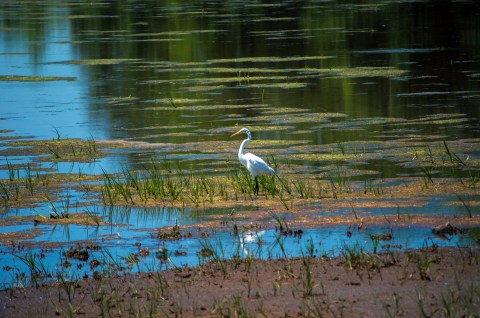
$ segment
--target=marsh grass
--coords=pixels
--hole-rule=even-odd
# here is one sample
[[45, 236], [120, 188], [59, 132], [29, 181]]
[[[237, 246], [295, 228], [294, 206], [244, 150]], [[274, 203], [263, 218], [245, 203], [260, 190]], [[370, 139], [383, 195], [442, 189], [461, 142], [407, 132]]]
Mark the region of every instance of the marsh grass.
[[[171, 202], [179, 202], [185, 205], [189, 202], [198, 207], [206, 202], [213, 203], [220, 201], [232, 200], [237, 201], [242, 198], [248, 200], [254, 200], [258, 197], [254, 193], [254, 180], [245, 169], [234, 170], [226, 176], [207, 176], [203, 174], [196, 174], [192, 171], [186, 171], [179, 167], [172, 169], [170, 164], [153, 164], [140, 171], [133, 171], [124, 167], [119, 173], [110, 174], [103, 170], [103, 185], [101, 189], [101, 197], [105, 205], [128, 204], [144, 204], [152, 201]], [[285, 192], [291, 195], [291, 188], [287, 179], [276, 176], [258, 176], [261, 191], [259, 196], [265, 199], [272, 198], [278, 195], [282, 201], [286, 201]], [[307, 195], [307, 188], [303, 187], [303, 196]], [[313, 189], [308, 189], [308, 195], [313, 195]], [[280, 179], [280, 185], [275, 181]]]
[[26, 266], [30, 273], [29, 277], [30, 283], [29, 281], [28, 285], [32, 285], [39, 286], [39, 284], [47, 278], [53, 277], [52, 276], [42, 259], [38, 255], [31, 252], [27, 253], [23, 255], [12, 254], [16, 257]]
[[[30, 162], [14, 165], [7, 160], [4, 167], [7, 171], [7, 178], [0, 181], [0, 197], [4, 202], [10, 206], [15, 206], [19, 207], [26, 206], [31, 207], [37, 205], [42, 202], [54, 201], [49, 199], [58, 197], [57, 192], [62, 188], [75, 188], [75, 184], [84, 180], [91, 181], [99, 180], [97, 176], [78, 175], [70, 174], [50, 173], [51, 168], [46, 168], [35, 162]], [[94, 192], [93, 187], [84, 185], [83, 188], [86, 192]], [[67, 182], [70, 185], [66, 186]]]
[[11, 142], [9, 146], [18, 147], [22, 147], [21, 152], [27, 155], [33, 155], [48, 154], [51, 156], [45, 157], [39, 157], [39, 161], [64, 162], [91, 162], [106, 155], [98, 146], [96, 141], [92, 138], [84, 140], [82, 139], [77, 139], [63, 138], [59, 131], [55, 129], [56, 136], [50, 140], [24, 140]]
[[345, 192], [346, 190], [346, 192], [350, 191], [349, 180], [349, 178], [346, 172], [338, 168], [328, 174], [328, 179], [332, 187], [332, 191]]
[[[300, 180], [295, 173], [276, 174], [274, 178], [265, 176], [259, 177], [260, 191], [258, 196], [254, 194], [254, 182], [246, 169], [233, 166], [228, 162], [226, 172], [210, 175], [196, 171], [191, 167], [185, 169], [180, 162], [165, 159], [158, 162], [153, 162], [139, 170], [133, 170], [123, 166], [118, 173], [102, 172], [103, 186], [85, 185], [81, 189], [88, 193], [100, 192], [100, 198], [104, 205], [135, 205], [140, 206], [165, 205], [198, 207], [215, 206], [232, 206], [243, 200], [256, 202], [270, 206], [281, 206], [288, 211], [294, 210], [294, 202], [296, 207], [310, 204], [302, 200], [337, 199], [356, 191], [350, 167], [342, 166], [321, 175], [304, 175]], [[55, 129], [56, 136], [52, 140], [40, 141], [26, 140], [11, 142], [10, 145], [33, 155], [48, 152], [51, 156], [44, 156], [38, 160], [55, 162], [66, 161], [91, 161], [104, 155], [94, 139], [81, 140], [64, 138], [59, 131]], [[463, 156], [453, 151], [457, 149], [459, 145], [443, 143], [423, 145], [424, 161], [415, 162], [422, 173], [423, 190], [430, 190], [437, 167], [442, 164], [438, 159], [443, 156], [449, 165], [443, 167], [461, 167], [453, 171], [466, 190], [474, 188], [480, 179], [477, 171], [467, 168], [461, 164]], [[7, 171], [8, 180], [0, 180], [0, 196], [4, 202], [23, 201], [23, 194], [27, 193], [31, 196], [46, 196], [45, 188], [59, 183], [45, 173], [39, 173], [39, 169], [33, 164], [24, 165], [21, 169], [7, 161], [5, 167]], [[378, 185], [371, 179], [365, 178], [363, 191], [365, 195], [384, 196], [390, 189]], [[341, 143], [337, 145], [337, 153], [333, 163], [346, 159], [353, 160], [358, 156], [356, 144], [352, 146], [355, 156], [350, 156], [349, 144]], [[281, 171], [281, 163], [272, 156], [270, 163]], [[84, 180], [89, 177], [81, 172], [79, 167], [78, 179]], [[335, 145], [329, 145], [330, 150], [335, 151]], [[404, 155], [392, 152], [393, 157]], [[113, 147], [103, 143], [101, 147]], [[470, 173], [470, 179], [462, 177]]]
[[310, 183], [309, 181], [297, 180], [296, 179], [293, 183], [293, 187], [296, 191], [296, 192], [301, 199], [305, 199], [314, 198], [314, 188]]
[[308, 297], [313, 296], [314, 285], [315, 285], [312, 271], [310, 267], [310, 262], [309, 258], [304, 255], [303, 251], [302, 250], [301, 256], [303, 268], [302, 277], [303, 293], [303, 297]]
[[417, 294], [416, 301], [418, 309], [418, 317], [432, 317], [436, 316], [449, 317], [477, 317], [478, 304], [480, 300], [480, 292], [479, 287], [472, 282], [468, 287], [459, 282], [458, 276], [456, 276], [456, 282], [445, 292], [440, 295], [441, 301], [433, 306], [429, 306], [426, 302], [430, 302], [427, 297], [419, 290], [417, 290]]
[[344, 259], [344, 263], [352, 270], [364, 269], [368, 271], [377, 269], [385, 265], [380, 257], [374, 254], [367, 252], [364, 248], [357, 244], [351, 246], [346, 245], [342, 248], [341, 255]]
[[477, 185], [480, 180], [480, 171], [476, 170], [469, 170], [467, 171], [468, 177], [461, 176], [463, 171], [459, 169], [452, 168], [451, 171], [452, 176], [458, 180], [466, 189], [476, 188]]
[[434, 183], [433, 178], [433, 167], [425, 166], [421, 166], [420, 169], [423, 174], [422, 178], [423, 180], [424, 187], [428, 189], [429, 187], [429, 185]]
[[49, 204], [50, 208], [52, 212], [50, 214], [50, 218], [55, 219], [68, 219], [69, 217], [70, 203], [70, 197], [67, 193], [66, 200], [61, 203], [61, 208], [57, 208], [53, 201], [52, 201], [48, 195], [46, 198]]
[[456, 194], [457, 199], [461, 202], [467, 213], [469, 218], [471, 218], [473, 217], [470, 204], [463, 199], [460, 195]]
[[228, 317], [245, 318], [252, 317], [252, 316], [245, 307], [242, 300], [242, 297], [234, 294], [231, 298], [220, 301], [215, 301], [212, 309], [210, 312], [211, 315], [222, 317]]
[[431, 264], [436, 261], [435, 257], [430, 256], [427, 252], [420, 252], [407, 253], [407, 262], [409, 262], [413, 263], [418, 271], [421, 280], [430, 280], [429, 272]]
[[[264, 208], [268, 211], [296, 211], [297, 207], [326, 202], [334, 209], [345, 206], [345, 202], [333, 203], [335, 198], [350, 199], [363, 192], [367, 199], [371, 195], [379, 197], [392, 192], [400, 188], [379, 187], [372, 179], [365, 178], [363, 190], [360, 181], [357, 189], [347, 166], [335, 169], [320, 175], [298, 174], [294, 172], [271, 176], [260, 176], [260, 194], [256, 196], [253, 190], [254, 181], [245, 169], [230, 166], [227, 161], [228, 172], [209, 175], [203, 171], [196, 171], [193, 167], [185, 168], [181, 162], [162, 160], [147, 165], [138, 170], [122, 167], [118, 173], [111, 174], [103, 171], [99, 184], [83, 189], [87, 192], [98, 194], [104, 205], [114, 207], [119, 205], [147, 207], [155, 206], [196, 207], [210, 205], [210, 207], [254, 206], [258, 210]], [[51, 216], [52, 220], [70, 219], [72, 210], [69, 196], [59, 203], [58, 187], [71, 187], [65, 183], [75, 179], [71, 175], [69, 180], [57, 174], [46, 174], [35, 162], [16, 166], [7, 159], [3, 167], [6, 172], [6, 178], [0, 181], [0, 195], [5, 203], [12, 204], [27, 197], [48, 202], [51, 208]], [[467, 200], [474, 191], [479, 179], [478, 171], [470, 170], [461, 163], [464, 155], [458, 155], [452, 151], [457, 149], [445, 143], [443, 147], [425, 147], [425, 161], [413, 168], [417, 173], [411, 188], [404, 186], [405, 190], [400, 197], [410, 199], [412, 191], [420, 190], [423, 181], [423, 189], [427, 194], [440, 189], [441, 193], [451, 193], [452, 179], [445, 181], [433, 177], [440, 162], [439, 158], [443, 156], [448, 169], [454, 169], [458, 182], [454, 186], [462, 185], [457, 198], [462, 204], [469, 218], [474, 218], [473, 209], [476, 203]], [[57, 130], [57, 137], [42, 144], [46, 147], [54, 150], [51, 156], [64, 160], [81, 161], [85, 158], [95, 158], [100, 155], [101, 151], [93, 139], [80, 142], [63, 138]], [[350, 269], [361, 268], [373, 269], [382, 265], [375, 254], [380, 240], [371, 238], [374, 249], [373, 255], [359, 248], [344, 248], [343, 255]], [[288, 257], [285, 247], [283, 231], [289, 229], [287, 223], [276, 215], [272, 215], [276, 227], [280, 229], [273, 245], [280, 248], [280, 257]], [[212, 246], [213, 259], [221, 271], [225, 272], [223, 247]], [[32, 147], [31, 153], [40, 152], [40, 143], [34, 142], [22, 141], [17, 143], [18, 147]], [[422, 268], [428, 267], [428, 262], [419, 262], [418, 272], [426, 279], [429, 271]], [[88, 217], [97, 227], [103, 224], [97, 216], [87, 213]], [[340, 150], [343, 158], [348, 156], [347, 148], [342, 144]], [[85, 174], [80, 169], [75, 181], [86, 179]], [[108, 268], [125, 267], [124, 264], [116, 266], [114, 262], [109, 262]], [[278, 166], [279, 162], [272, 158], [272, 165]], [[470, 172], [470, 178], [460, 178], [461, 173], [465, 176]], [[401, 216], [397, 208], [397, 220]], [[248, 200], [248, 204], [237, 201]], [[419, 169], [424, 175], [418, 175]]]
[[451, 163], [459, 164], [465, 166], [467, 165], [465, 163], [455, 152], [451, 151], [446, 142], [447, 141], [443, 141], [444, 149], [445, 147], [445, 152], [449, 159]]
[[372, 194], [376, 196], [380, 196], [384, 194], [384, 189], [380, 186], [382, 185], [377, 184], [370, 178], [365, 177], [364, 182], [364, 189], [363, 193], [366, 194]]
[[198, 255], [201, 257], [203, 264], [206, 259], [211, 259], [213, 262], [222, 273], [224, 278], [227, 277], [229, 271], [224, 248], [220, 239], [217, 239], [214, 244], [209, 240], [204, 240], [201, 242], [202, 248]]

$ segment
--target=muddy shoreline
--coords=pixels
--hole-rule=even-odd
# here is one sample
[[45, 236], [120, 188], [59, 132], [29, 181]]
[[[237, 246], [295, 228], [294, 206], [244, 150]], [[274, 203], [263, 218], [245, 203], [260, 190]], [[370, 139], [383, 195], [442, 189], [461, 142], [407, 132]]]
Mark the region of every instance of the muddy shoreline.
[[82, 279], [70, 282], [60, 282], [34, 287], [0, 291], [0, 317], [62, 316], [104, 316], [119, 317], [140, 316], [173, 317], [223, 316], [238, 317], [256, 316], [261, 317], [363, 317], [452, 315], [457, 317], [480, 313], [480, 255], [478, 247], [460, 248], [440, 248], [433, 246], [429, 248], [392, 253], [376, 254], [348, 250], [336, 258], [311, 257], [271, 260], [245, 259], [206, 262], [203, 266], [155, 272], [132, 274], [114, 278]]

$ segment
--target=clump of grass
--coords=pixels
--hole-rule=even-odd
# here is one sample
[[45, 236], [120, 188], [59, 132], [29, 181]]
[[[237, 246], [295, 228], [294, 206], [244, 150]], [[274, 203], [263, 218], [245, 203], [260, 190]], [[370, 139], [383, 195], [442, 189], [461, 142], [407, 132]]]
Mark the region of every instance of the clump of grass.
[[364, 194], [370, 193], [374, 195], [382, 195], [384, 192], [381, 186], [374, 183], [372, 179], [368, 178], [365, 178], [364, 181]]
[[157, 237], [162, 240], [168, 239], [169, 240], [177, 240], [182, 238], [183, 237], [180, 231], [180, 225], [179, 227], [176, 223], [172, 228], [162, 229], [158, 230]]
[[239, 170], [235, 170], [228, 176], [234, 188], [235, 192], [235, 197], [238, 198], [237, 192], [246, 195], [251, 199], [253, 199], [254, 187], [254, 181], [250, 174], [244, 169]]
[[226, 317], [247, 318], [253, 316], [250, 314], [242, 301], [243, 297], [237, 295], [233, 295], [230, 299], [225, 299], [222, 301], [215, 301], [213, 308], [209, 314], [214, 315], [220, 317]]
[[105, 155], [105, 153], [98, 148], [96, 141], [92, 137], [86, 140], [80, 139], [64, 138], [56, 128], [54, 130], [56, 136], [49, 140], [26, 140], [16, 141], [11, 143], [12, 146], [23, 147], [22, 150], [25, 153], [34, 155], [45, 154], [51, 155], [40, 158], [43, 161], [60, 162], [90, 162]]
[[[122, 168], [120, 175], [116, 176], [103, 172], [104, 178], [104, 184], [102, 190], [102, 196], [104, 204], [109, 205], [114, 205], [118, 203], [120, 198], [126, 203], [134, 204], [138, 199], [143, 202], [150, 200], [155, 200], [159, 199], [164, 200], [168, 199], [173, 201], [182, 200], [183, 191], [186, 187], [186, 179], [181, 177], [174, 177], [169, 174], [163, 174], [155, 164], [151, 168], [141, 173], [137, 173], [126, 168]], [[195, 189], [191, 192], [195, 193]]]
[[422, 176], [424, 186], [427, 190], [429, 187], [429, 185], [434, 183], [433, 178], [433, 167], [428, 166], [422, 167], [424, 166], [419, 167], [423, 175]]
[[429, 271], [431, 263], [435, 261], [435, 259], [431, 257], [430, 257], [428, 253], [423, 253], [419, 252], [421, 253], [408, 253], [407, 256], [407, 262], [413, 262], [419, 273], [420, 279], [423, 280], [430, 280]]
[[336, 169], [336, 170], [331, 172], [328, 177], [331, 187], [333, 192], [340, 191], [338, 192], [350, 191], [350, 188], [348, 184], [348, 178], [345, 172], [340, 171], [340, 169]]
[[30, 278], [30, 284], [37, 286], [44, 280], [53, 276], [51, 274], [47, 269], [44, 263], [38, 255], [29, 252], [22, 256], [14, 254], [12, 254], [23, 262], [27, 267], [30, 273], [29, 280]]
[[211, 242], [206, 240], [201, 242], [202, 248], [198, 254], [204, 262], [205, 259], [212, 259], [213, 263], [216, 264], [223, 274], [225, 278], [228, 273], [227, 263], [225, 257], [225, 252], [222, 244], [220, 240], [218, 239], [215, 246]]
[[70, 198], [68, 194], [67, 193], [66, 199], [61, 205], [61, 209], [56, 207], [54, 203], [50, 198], [48, 195], [46, 198], [49, 203], [51, 211], [50, 215], [50, 218], [55, 219], [68, 219], [69, 217], [70, 202]]
[[370, 238], [373, 244], [373, 253], [375, 254], [377, 253], [377, 249], [380, 241], [389, 241], [393, 239], [392, 233], [384, 233], [376, 235], [374, 234], [370, 234]]
[[301, 199], [306, 199], [313, 198], [314, 194], [312, 193], [314, 192], [312, 187], [309, 183], [299, 180], [298, 180], [294, 182], [294, 187]]
[[262, 189], [264, 195], [268, 198], [268, 196], [275, 197], [278, 191], [276, 186], [275, 177], [276, 176], [264, 176], [262, 175], [258, 177], [259, 185], [260, 189]]
[[303, 297], [309, 297], [313, 295], [314, 283], [314, 281], [312, 273], [310, 266], [309, 259], [304, 255], [302, 250], [302, 262], [303, 268], [302, 277], [303, 293]]
[[357, 244], [351, 246], [345, 245], [342, 250], [341, 254], [344, 260], [344, 263], [352, 270], [357, 269], [361, 269], [372, 270], [377, 269], [381, 267], [382, 263], [379, 257], [373, 254], [367, 252]]
[[291, 209], [290, 208], [288, 204], [287, 197], [286, 199], [285, 195], [283, 191], [280, 191], [278, 194], [278, 196], [283, 206], [284, 206], [287, 211]]

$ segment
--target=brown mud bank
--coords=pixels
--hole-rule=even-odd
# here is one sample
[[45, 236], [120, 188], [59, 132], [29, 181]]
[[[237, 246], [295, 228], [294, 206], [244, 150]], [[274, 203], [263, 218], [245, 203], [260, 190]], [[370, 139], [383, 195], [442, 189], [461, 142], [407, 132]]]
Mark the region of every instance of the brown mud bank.
[[472, 317], [480, 313], [480, 272], [478, 247], [460, 248], [440, 248], [433, 246], [423, 249], [383, 254], [368, 253], [357, 248], [345, 249], [338, 258], [319, 258], [309, 257], [277, 260], [235, 259], [227, 261], [216, 259], [197, 267], [128, 275], [122, 277], [89, 279], [67, 282], [60, 282], [30, 288], [5, 290], [0, 292], [0, 317], [62, 316], [153, 317], [251, 317], [362, 317], [433, 316]]

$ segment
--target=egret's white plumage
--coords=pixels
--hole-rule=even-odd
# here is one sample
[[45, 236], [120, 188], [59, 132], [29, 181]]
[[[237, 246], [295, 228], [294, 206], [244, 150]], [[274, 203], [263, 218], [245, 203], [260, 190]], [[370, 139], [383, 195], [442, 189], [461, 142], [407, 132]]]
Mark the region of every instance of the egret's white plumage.
[[246, 168], [254, 179], [255, 181], [255, 191], [258, 195], [258, 175], [275, 175], [275, 170], [268, 166], [268, 165], [264, 160], [257, 156], [251, 153], [244, 153], [244, 149], [247, 143], [252, 140], [250, 131], [246, 128], [243, 128], [230, 136], [232, 137], [240, 133], [244, 133], [247, 135], [247, 139], [243, 140], [238, 151], [238, 156], [239, 160]]

